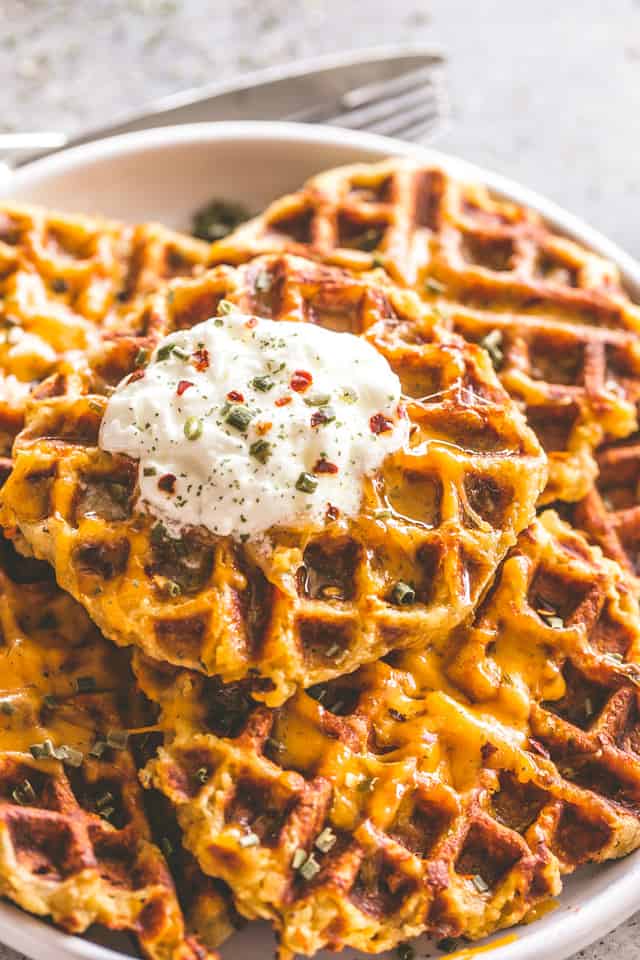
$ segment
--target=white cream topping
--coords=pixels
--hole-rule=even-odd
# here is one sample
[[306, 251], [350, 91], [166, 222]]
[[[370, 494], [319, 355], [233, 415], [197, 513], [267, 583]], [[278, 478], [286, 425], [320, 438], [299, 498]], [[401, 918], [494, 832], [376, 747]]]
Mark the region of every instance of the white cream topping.
[[139, 459], [140, 502], [175, 534], [187, 526], [202, 526], [214, 533], [243, 539], [262, 533], [274, 525], [321, 524], [330, 504], [346, 516], [356, 514], [361, 503], [363, 477], [375, 471], [387, 455], [407, 443], [410, 425], [400, 402], [400, 382], [386, 361], [368, 342], [348, 333], [336, 333], [311, 324], [260, 319], [233, 311], [171, 335], [155, 350], [142, 376], [135, 374], [121, 383], [109, 400], [100, 431], [101, 449]]

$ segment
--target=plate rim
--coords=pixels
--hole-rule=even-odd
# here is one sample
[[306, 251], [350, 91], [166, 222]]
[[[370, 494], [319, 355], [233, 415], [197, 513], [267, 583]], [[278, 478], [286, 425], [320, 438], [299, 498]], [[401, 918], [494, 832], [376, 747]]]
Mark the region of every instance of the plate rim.
[[[312, 146], [316, 144], [361, 149], [367, 163], [393, 155], [419, 158], [441, 166], [464, 179], [485, 184], [500, 196], [536, 210], [555, 228], [617, 264], [626, 284], [636, 296], [640, 296], [640, 263], [616, 243], [554, 201], [502, 174], [443, 151], [376, 135], [327, 126], [273, 121], [233, 121], [162, 127], [100, 139], [34, 161], [9, 174], [0, 184], [0, 199], [28, 192], [30, 186], [49, 177], [86, 168], [95, 162], [183, 145], [237, 141], [239, 149], [245, 141], [258, 139]], [[571, 954], [584, 948], [628, 919], [638, 906], [637, 883], [640, 878], [640, 850], [629, 857], [600, 868], [616, 875], [602, 889], [588, 899], [583, 908], [557, 912], [557, 921], [545, 924], [539, 935], [531, 934], [521, 941], [517, 936], [520, 926], [496, 933], [497, 940], [515, 931], [516, 938], [508, 943], [487, 944], [487, 958], [494, 960], [539, 960], [541, 947], [547, 960], [565, 960]], [[41, 956], [43, 934], [53, 960], [72, 957], [78, 960], [129, 960], [131, 956], [60, 930], [8, 902], [0, 902], [0, 936], [5, 944], [36, 958]]]

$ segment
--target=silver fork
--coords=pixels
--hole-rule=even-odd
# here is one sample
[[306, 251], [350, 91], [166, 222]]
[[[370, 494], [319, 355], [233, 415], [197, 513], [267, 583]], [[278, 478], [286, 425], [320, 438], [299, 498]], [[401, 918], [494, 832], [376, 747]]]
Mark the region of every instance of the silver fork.
[[289, 66], [268, 68], [232, 81], [183, 92], [153, 104], [142, 114], [124, 119], [108, 127], [72, 137], [57, 131], [0, 134], [0, 153], [5, 166], [17, 166], [31, 159], [106, 136], [170, 124], [219, 120], [263, 119], [323, 123], [413, 140], [431, 138], [442, 129], [449, 114], [442, 74], [444, 56], [440, 50], [405, 47], [386, 47], [317, 58]]
[[325, 123], [342, 127], [411, 140], [418, 140], [441, 131], [449, 115], [448, 99], [440, 70], [430, 65], [406, 73], [390, 80], [370, 83], [346, 92], [337, 103], [326, 102], [291, 115], [286, 119], [302, 122]]

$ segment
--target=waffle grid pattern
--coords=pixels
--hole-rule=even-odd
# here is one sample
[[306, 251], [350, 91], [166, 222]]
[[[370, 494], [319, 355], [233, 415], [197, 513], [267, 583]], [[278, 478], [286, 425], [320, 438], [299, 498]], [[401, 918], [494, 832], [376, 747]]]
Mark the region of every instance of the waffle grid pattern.
[[[134, 462], [100, 452], [96, 446], [102, 401], [94, 397], [63, 396], [33, 402], [28, 425], [15, 443], [15, 467], [3, 491], [4, 527], [17, 529], [36, 555], [53, 563], [61, 586], [82, 602], [105, 634], [120, 644], [138, 644], [151, 656], [234, 681], [254, 672], [254, 694], [274, 706], [296, 689], [352, 670], [394, 648], [417, 645], [426, 634], [442, 638], [472, 610], [502, 556], [529, 521], [544, 478], [544, 458], [532, 434], [500, 386], [483, 351], [436, 327], [414, 294], [376, 287], [370, 280], [289, 257], [275, 257], [235, 271], [226, 269], [172, 284], [146, 307], [129, 337], [108, 341], [96, 360], [96, 378], [106, 384], [115, 364], [119, 376], [148, 339], [208, 317], [221, 294], [241, 309], [277, 318], [333, 323], [364, 335], [385, 355], [403, 383], [412, 431], [409, 447], [388, 457], [379, 475], [365, 482], [362, 512], [355, 519], [329, 515], [323, 529], [274, 529], [265, 543], [240, 545], [196, 531], [181, 543], [170, 539], [151, 518], [133, 512], [136, 478]], [[411, 583], [417, 603], [400, 607], [392, 594], [397, 582]]]

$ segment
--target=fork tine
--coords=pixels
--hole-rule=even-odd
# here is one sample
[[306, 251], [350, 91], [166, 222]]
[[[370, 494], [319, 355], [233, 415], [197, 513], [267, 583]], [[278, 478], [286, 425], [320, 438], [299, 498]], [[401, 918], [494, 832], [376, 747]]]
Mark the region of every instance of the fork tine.
[[435, 102], [435, 91], [433, 85], [423, 85], [419, 87], [398, 95], [386, 97], [371, 104], [352, 110], [340, 113], [331, 118], [329, 122], [342, 126], [354, 129], [366, 128], [373, 130], [378, 123], [398, 116], [417, 108], [423, 108], [426, 103]]
[[400, 135], [404, 130], [409, 129], [415, 125], [421, 124], [438, 119], [438, 113], [434, 106], [435, 101], [431, 100], [399, 113], [398, 112], [377, 122], [367, 125], [367, 129], [373, 133], [386, 136], [393, 136]]
[[443, 118], [436, 114], [433, 115], [420, 121], [399, 129], [395, 132], [394, 136], [400, 139], [412, 142], [418, 142], [423, 138], [427, 136], [431, 139], [433, 139], [437, 130], [439, 135], [444, 124]]
[[367, 84], [349, 91], [342, 96], [340, 104], [345, 110], [350, 110], [381, 99], [389, 97], [432, 82], [433, 74], [439, 67], [438, 62], [406, 73], [387, 81], [381, 81]]

